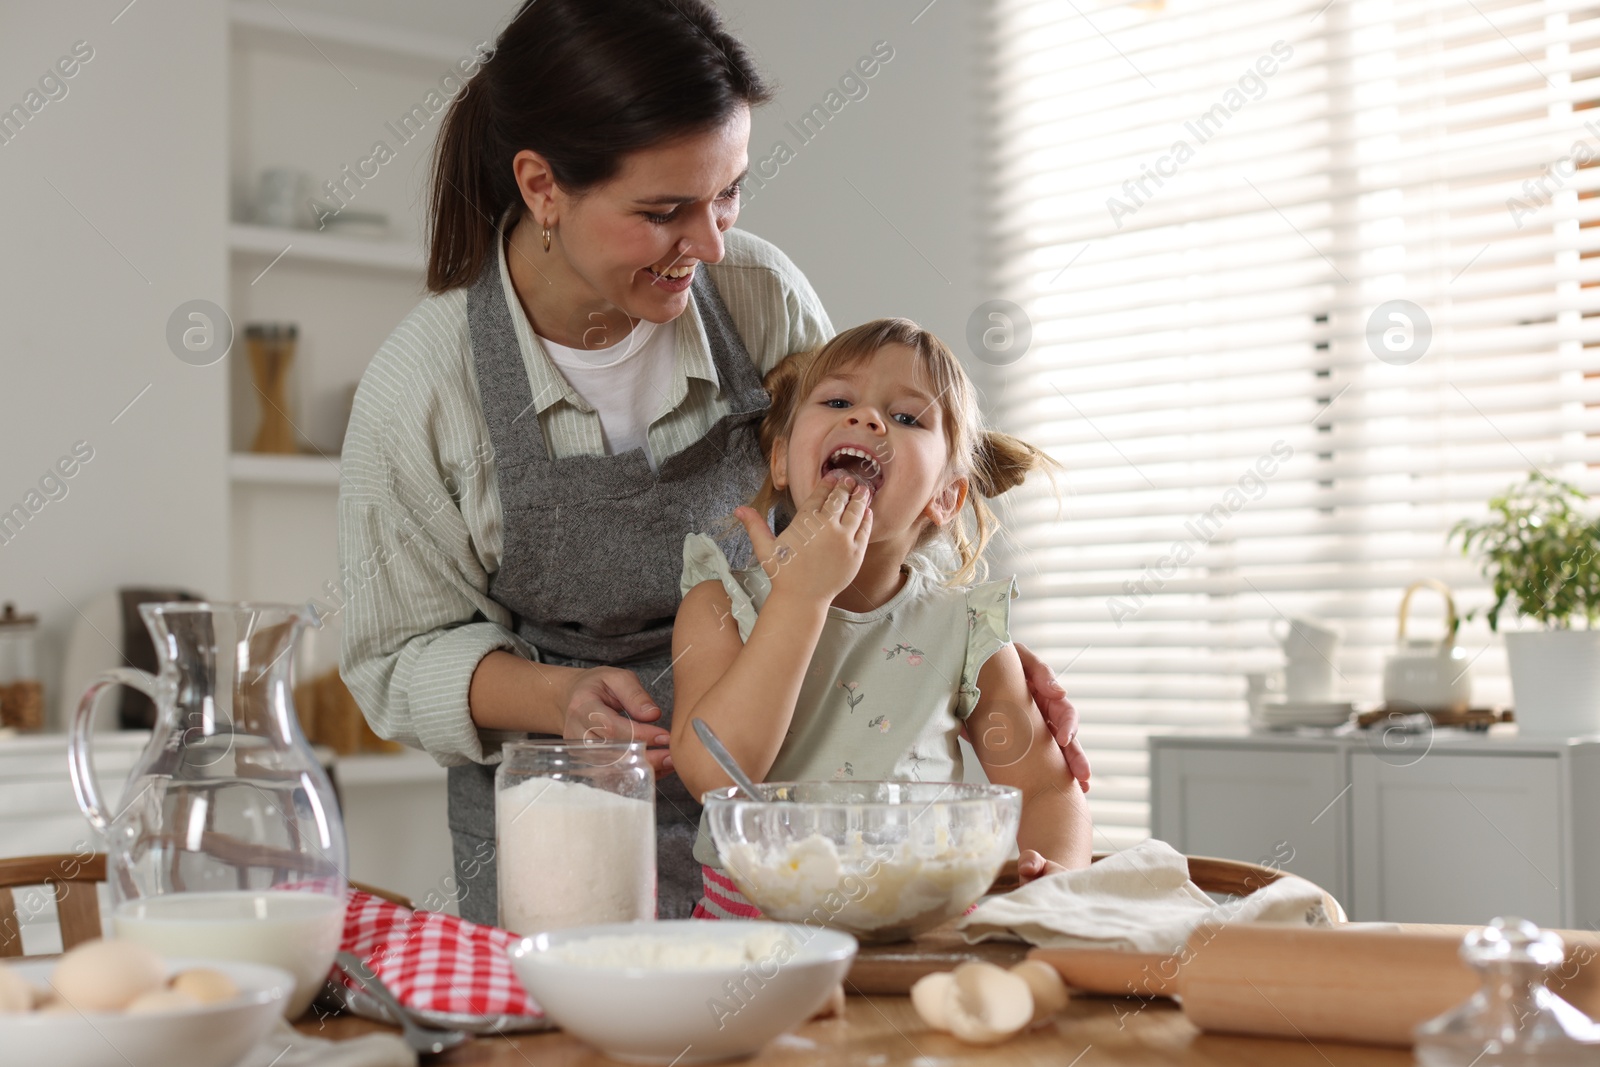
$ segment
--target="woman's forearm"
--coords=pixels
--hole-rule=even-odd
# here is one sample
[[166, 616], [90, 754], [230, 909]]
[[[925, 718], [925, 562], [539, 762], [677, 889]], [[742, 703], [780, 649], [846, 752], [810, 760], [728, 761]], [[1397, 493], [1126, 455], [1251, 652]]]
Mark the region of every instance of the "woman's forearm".
[[[828, 602], [802, 597], [787, 598], [775, 589], [763, 606], [749, 636], [730, 667], [692, 708], [676, 708], [685, 729], [694, 718], [704, 719], [742, 767], [756, 782], [764, 779], [776, 760], [792, 718], [802, 685], [827, 615]], [[674, 746], [674, 765], [693, 796], [729, 783], [696, 736], [676, 729], [685, 742]]]
[[503, 650], [495, 650], [480, 660], [470, 682], [468, 698], [470, 715], [474, 724], [480, 728], [562, 736], [565, 728], [565, 713], [572, 681], [582, 669], [537, 663]]

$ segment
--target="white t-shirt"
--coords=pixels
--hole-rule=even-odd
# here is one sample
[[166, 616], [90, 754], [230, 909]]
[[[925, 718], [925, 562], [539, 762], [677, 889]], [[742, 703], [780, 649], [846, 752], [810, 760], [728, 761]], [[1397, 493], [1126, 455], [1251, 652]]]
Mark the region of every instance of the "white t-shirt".
[[650, 424], [665, 411], [674, 376], [677, 318], [666, 324], [656, 324], [642, 318], [628, 336], [606, 349], [578, 349], [560, 345], [540, 335], [539, 339], [560, 373], [582, 398], [597, 410], [608, 455], [619, 455], [636, 448], [643, 448], [653, 471], [659, 466], [648, 448], [647, 433]]

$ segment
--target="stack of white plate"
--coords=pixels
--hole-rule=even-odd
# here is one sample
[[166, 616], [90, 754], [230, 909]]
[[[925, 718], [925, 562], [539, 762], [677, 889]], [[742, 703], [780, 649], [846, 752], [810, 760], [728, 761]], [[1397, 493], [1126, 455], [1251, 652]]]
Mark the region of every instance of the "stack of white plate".
[[1264, 703], [1261, 708], [1261, 721], [1270, 727], [1285, 728], [1306, 726], [1319, 727], [1332, 727], [1341, 725], [1348, 721], [1355, 712], [1354, 703], [1347, 701], [1311, 701], [1307, 702], [1281, 701]]

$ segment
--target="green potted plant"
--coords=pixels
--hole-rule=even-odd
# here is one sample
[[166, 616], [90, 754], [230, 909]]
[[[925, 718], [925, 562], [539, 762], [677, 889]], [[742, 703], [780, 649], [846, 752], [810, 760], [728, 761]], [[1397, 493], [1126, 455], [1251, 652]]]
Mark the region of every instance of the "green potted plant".
[[1480, 521], [1462, 520], [1451, 529], [1450, 538], [1460, 538], [1463, 555], [1476, 555], [1496, 597], [1485, 613], [1491, 629], [1498, 632], [1501, 612], [1509, 606], [1517, 616], [1539, 627], [1505, 633], [1519, 732], [1530, 736], [1563, 737], [1600, 732], [1600, 519], [1584, 513], [1589, 497], [1571, 485], [1535, 471], [1524, 481], [1489, 501], [1489, 515]]

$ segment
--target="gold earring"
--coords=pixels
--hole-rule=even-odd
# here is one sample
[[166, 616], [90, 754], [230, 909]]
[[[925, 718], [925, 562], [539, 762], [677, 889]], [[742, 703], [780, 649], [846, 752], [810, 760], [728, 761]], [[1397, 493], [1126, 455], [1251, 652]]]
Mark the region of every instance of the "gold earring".
[[547, 254], [550, 250], [551, 242], [551, 229], [547, 226], [542, 227], [542, 239], [543, 249]]

